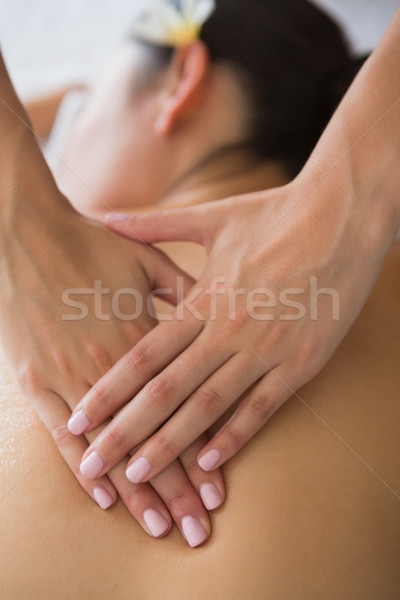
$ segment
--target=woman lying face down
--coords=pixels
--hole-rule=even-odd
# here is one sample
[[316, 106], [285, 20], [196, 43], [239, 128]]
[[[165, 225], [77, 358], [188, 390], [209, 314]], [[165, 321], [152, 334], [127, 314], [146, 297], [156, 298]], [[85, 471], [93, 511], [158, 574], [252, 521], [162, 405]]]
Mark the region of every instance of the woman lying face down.
[[305, 0], [264, 1], [218, 0], [215, 11], [204, 25], [199, 41], [179, 48], [151, 43], [133, 35], [118, 48], [92, 86], [73, 99], [67, 97], [49, 144], [61, 158], [62, 162], [48, 152], [60, 187], [79, 211], [90, 214], [116, 209], [192, 204], [280, 185], [291, 179], [299, 172], [361, 64], [363, 59], [353, 59], [340, 29], [323, 13]]

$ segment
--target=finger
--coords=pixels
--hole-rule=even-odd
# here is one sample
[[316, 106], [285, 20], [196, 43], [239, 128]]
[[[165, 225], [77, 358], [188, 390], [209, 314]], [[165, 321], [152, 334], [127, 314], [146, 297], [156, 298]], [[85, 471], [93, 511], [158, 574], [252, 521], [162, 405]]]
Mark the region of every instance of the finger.
[[78, 481], [81, 486], [96, 503], [104, 510], [112, 506], [118, 497], [115, 489], [107, 476], [100, 477], [90, 480], [84, 478], [80, 471], [80, 465], [82, 456], [88, 447], [88, 443], [83, 436], [77, 437], [72, 435], [69, 431], [66, 425], [71, 413], [65, 402], [55, 393], [50, 391], [37, 398], [33, 402], [42, 421], [51, 434], [54, 441], [59, 451]]
[[130, 513], [144, 530], [148, 534], [156, 538], [167, 536], [172, 526], [172, 520], [168, 510], [159, 496], [149, 483], [134, 485], [126, 479], [125, 472], [128, 458], [125, 458], [109, 472], [109, 476], [120, 496], [124, 504]]
[[[221, 416], [261, 375], [265, 370], [265, 366], [259, 363], [254, 364], [249, 355], [243, 362], [243, 357], [238, 354], [230, 360], [191, 395], [182, 406], [140, 449], [129, 462], [127, 477], [135, 483], [147, 481], [164, 469]], [[132, 438], [132, 423], [128, 434]]]
[[128, 215], [121, 213], [111, 213], [106, 216], [106, 223], [109, 228], [121, 235], [140, 242], [153, 243], [164, 241], [189, 241], [204, 244], [209, 237], [216, 215], [216, 208], [214, 204], [200, 206], [161, 211], [137, 215]]
[[150, 482], [152, 486], [157, 492], [168, 508], [173, 518], [179, 529], [191, 547], [196, 547], [202, 544], [208, 539], [211, 529], [209, 518], [206, 510], [203, 504], [187, 476], [180, 462], [176, 459], [173, 463]]
[[[191, 547], [195, 547], [203, 543], [210, 536], [210, 525], [208, 516], [193, 486], [184, 471], [179, 461], [175, 461], [172, 465], [151, 482], [142, 484], [133, 484], [127, 480], [125, 473], [128, 461], [127, 456], [111, 470], [109, 475], [127, 509], [147, 533], [155, 537], [163, 537], [167, 535], [172, 527], [172, 518]], [[192, 450], [194, 462], [199, 445]], [[90, 438], [94, 432], [88, 434]]]
[[[120, 360], [114, 366], [106, 375], [101, 378], [76, 406], [68, 423], [69, 430], [76, 435], [89, 431], [97, 426], [113, 414], [141, 390], [143, 386], [186, 349], [199, 334], [202, 326], [200, 322], [193, 319], [189, 321], [178, 321], [173, 324], [165, 322], [157, 326]], [[193, 366], [186, 361], [186, 370]], [[181, 383], [188, 382], [188, 378], [184, 377]]]
[[[89, 478], [96, 477], [100, 474], [104, 474], [126, 454], [150, 435], [171, 415], [188, 396], [205, 381], [208, 375], [220, 367], [226, 361], [224, 356], [221, 363], [215, 362], [217, 358], [209, 351], [209, 345], [196, 341], [186, 352], [185, 361], [179, 360], [171, 365], [144, 387], [140, 393], [117, 414], [89, 448], [83, 457], [81, 467], [82, 472]], [[205, 430], [203, 429], [190, 439], [190, 444]], [[186, 377], [188, 372], [194, 372], [191, 378]], [[161, 468], [152, 474], [157, 475], [163, 469]], [[171, 463], [172, 459], [165, 463], [164, 467]], [[184, 451], [188, 443], [180, 448]], [[181, 453], [177, 452], [174, 459]], [[93, 410], [91, 414], [93, 423], [93, 415]]]
[[177, 266], [160, 250], [153, 249], [156, 253], [158, 258], [146, 251], [143, 256], [143, 261], [146, 271], [150, 276], [150, 284], [153, 297], [160, 297], [165, 301], [173, 305], [180, 304], [195, 284], [195, 280], [184, 271]]
[[179, 459], [183, 467], [193, 486], [197, 491], [201, 498], [206, 509], [210, 511], [220, 507], [223, 503], [225, 499], [225, 487], [222, 472], [219, 468], [209, 473], [205, 473], [199, 466], [197, 462], [197, 456], [200, 451], [208, 442], [208, 436], [204, 433], [180, 455]]
[[[156, 538], [163, 537], [168, 534], [172, 526], [172, 520], [168, 510], [158, 495], [148, 483], [136, 485], [128, 481], [125, 474], [129, 456], [125, 456], [123, 460], [110, 471], [109, 477], [125, 506], [130, 513], [146, 532], [148, 534]], [[87, 433], [86, 438], [90, 443], [97, 437], [99, 430]]]
[[281, 366], [268, 372], [247, 396], [241, 402], [236, 412], [204, 448], [198, 456], [198, 463], [205, 471], [209, 471], [220, 466], [239, 451], [270, 419], [273, 415], [292, 394], [296, 384], [293, 380], [293, 376]]

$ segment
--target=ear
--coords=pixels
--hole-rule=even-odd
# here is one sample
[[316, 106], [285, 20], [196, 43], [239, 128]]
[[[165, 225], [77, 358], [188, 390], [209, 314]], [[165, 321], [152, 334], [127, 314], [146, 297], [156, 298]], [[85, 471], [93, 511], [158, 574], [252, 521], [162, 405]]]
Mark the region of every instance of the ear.
[[154, 129], [155, 133], [161, 136], [167, 136], [172, 132], [176, 124], [187, 109], [193, 105], [201, 90], [208, 72], [210, 62], [209, 53], [207, 47], [204, 43], [198, 41], [194, 43], [177, 49], [172, 60], [168, 82], [168, 91], [162, 101], [158, 117], [154, 125]]

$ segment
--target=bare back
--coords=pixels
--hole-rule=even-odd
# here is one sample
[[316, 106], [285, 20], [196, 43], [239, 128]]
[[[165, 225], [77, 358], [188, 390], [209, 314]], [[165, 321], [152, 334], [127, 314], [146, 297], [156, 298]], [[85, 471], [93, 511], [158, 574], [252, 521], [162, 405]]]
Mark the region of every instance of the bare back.
[[0, 481], [2, 499], [0, 503], [0, 597], [6, 600], [33, 599], [83, 599], [144, 600], [171, 599], [315, 600], [394, 600], [400, 597], [400, 310], [400, 245], [392, 249], [379, 282], [364, 311], [324, 371], [290, 400], [246, 447], [223, 468], [228, 492], [225, 505], [212, 516], [212, 537], [206, 545], [192, 551], [175, 529], [167, 538], [158, 541], [147, 536], [120, 502], [104, 514], [83, 492], [57, 452], [47, 431], [15, 390], [4, 366], [1, 378]]

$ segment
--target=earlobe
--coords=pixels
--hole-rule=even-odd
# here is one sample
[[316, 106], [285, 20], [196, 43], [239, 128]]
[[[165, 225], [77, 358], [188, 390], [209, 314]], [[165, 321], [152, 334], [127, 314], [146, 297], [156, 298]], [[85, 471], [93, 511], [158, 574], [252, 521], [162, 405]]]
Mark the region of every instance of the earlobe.
[[173, 124], [171, 118], [171, 112], [164, 107], [162, 111], [155, 122], [154, 126], [154, 130], [155, 134], [161, 137], [167, 136], [170, 132]]
[[170, 67], [170, 89], [167, 96], [162, 102], [159, 113], [154, 125], [154, 132], [160, 136], [166, 136], [172, 133], [176, 125], [182, 118], [195, 104], [206, 78], [210, 61], [208, 50], [205, 44], [201, 42], [197, 42], [186, 47], [180, 48], [176, 51]]

